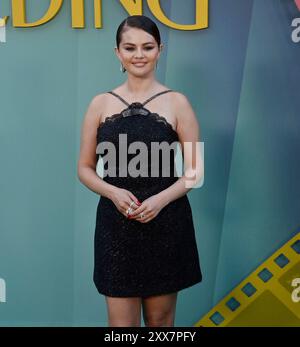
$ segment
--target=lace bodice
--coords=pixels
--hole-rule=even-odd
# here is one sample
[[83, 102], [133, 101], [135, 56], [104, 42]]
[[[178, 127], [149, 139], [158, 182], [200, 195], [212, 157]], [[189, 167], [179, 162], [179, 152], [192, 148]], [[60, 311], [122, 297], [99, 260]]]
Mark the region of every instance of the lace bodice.
[[124, 117], [127, 117], [135, 115], [151, 117], [156, 121], [161, 122], [171, 130], [177, 134], [176, 130], [173, 127], [167, 120], [164, 116], [152, 112], [143, 106], [155, 97], [164, 93], [172, 91], [173, 90], [166, 90], [156, 94], [148, 99], [143, 103], [138, 102], [134, 102], [130, 104], [120, 96], [117, 94], [111, 91], [107, 92], [117, 97], [118, 98], [128, 106], [127, 108], [123, 109], [120, 113], [116, 113], [110, 116], [106, 117], [104, 121], [100, 122], [98, 129], [100, 129], [104, 124], [113, 122], [117, 119]]

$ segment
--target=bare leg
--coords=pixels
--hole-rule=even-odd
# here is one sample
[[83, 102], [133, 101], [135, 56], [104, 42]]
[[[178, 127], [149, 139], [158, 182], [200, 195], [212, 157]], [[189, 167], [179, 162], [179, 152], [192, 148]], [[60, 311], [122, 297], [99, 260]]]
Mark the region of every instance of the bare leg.
[[169, 294], [158, 296], [154, 296], [142, 299], [143, 313], [144, 322], [146, 327], [172, 327], [174, 326], [176, 306], [177, 296], [177, 292]]
[[140, 327], [141, 323], [141, 298], [137, 297], [113, 297], [105, 296], [107, 307], [109, 327]]

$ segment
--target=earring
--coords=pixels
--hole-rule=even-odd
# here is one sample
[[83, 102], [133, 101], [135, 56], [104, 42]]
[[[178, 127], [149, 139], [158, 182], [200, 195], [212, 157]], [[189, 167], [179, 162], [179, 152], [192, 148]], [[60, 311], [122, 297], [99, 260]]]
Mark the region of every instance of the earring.
[[124, 73], [125, 73], [126, 69], [124, 67], [122, 63], [121, 63], [120, 67], [120, 71]]

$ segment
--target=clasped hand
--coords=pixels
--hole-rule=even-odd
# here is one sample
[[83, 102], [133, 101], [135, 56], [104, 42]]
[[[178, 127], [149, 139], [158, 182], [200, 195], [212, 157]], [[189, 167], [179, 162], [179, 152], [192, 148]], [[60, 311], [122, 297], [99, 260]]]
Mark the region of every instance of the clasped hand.
[[[127, 218], [131, 220], [135, 220], [142, 223], [146, 223], [150, 221], [157, 216], [162, 209], [166, 204], [159, 194], [153, 195], [146, 199], [141, 203], [131, 192], [127, 190], [122, 188], [118, 188], [118, 189], [113, 195], [112, 200], [116, 206], [119, 211]], [[131, 206], [131, 211], [128, 215], [126, 211]], [[134, 204], [131, 204], [133, 200]]]

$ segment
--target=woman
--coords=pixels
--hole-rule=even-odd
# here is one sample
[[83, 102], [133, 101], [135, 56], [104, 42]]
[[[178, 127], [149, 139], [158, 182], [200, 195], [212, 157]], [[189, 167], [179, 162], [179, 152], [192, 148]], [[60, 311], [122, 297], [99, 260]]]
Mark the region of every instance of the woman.
[[[155, 78], [155, 70], [162, 48], [159, 31], [155, 23], [146, 16], [135, 15], [127, 18], [121, 23], [117, 31], [115, 52], [121, 63], [122, 72], [127, 71], [127, 80], [114, 90], [95, 96], [91, 101], [82, 126], [80, 156], [78, 164], [78, 174], [80, 181], [90, 189], [101, 196], [98, 203], [95, 236], [95, 250], [94, 282], [100, 294], [105, 295], [110, 327], [141, 326], [141, 310], [146, 326], [174, 326], [175, 310], [178, 291], [200, 282], [202, 278], [190, 205], [186, 193], [192, 188], [186, 188], [186, 176], [178, 177], [174, 171], [175, 150], [169, 156], [170, 162], [155, 158], [151, 144], [155, 142], [168, 144], [179, 143], [184, 150], [184, 142], [190, 142], [194, 145], [198, 141], [199, 127], [191, 105], [183, 94], [171, 90], [158, 82]], [[128, 149], [129, 145], [138, 142], [143, 144], [142, 149], [148, 150], [146, 160], [139, 163], [148, 175], [120, 175], [123, 169], [132, 169], [129, 159], [135, 157]], [[96, 174], [96, 164], [100, 154], [104, 157], [98, 147], [108, 143], [114, 146], [110, 158], [115, 154], [117, 159], [111, 162], [107, 161], [110, 174], [101, 178]], [[195, 151], [184, 152], [185, 171], [195, 169]], [[193, 171], [198, 179], [202, 174], [202, 168]], [[163, 175], [161, 166], [170, 171], [169, 175]], [[158, 175], [151, 175], [151, 169], [158, 168]], [[126, 144], [120, 141], [120, 135], [126, 137]], [[143, 165], [149, 163], [149, 153], [151, 157], [151, 167]], [[119, 157], [119, 153], [125, 149], [125, 155]]]

